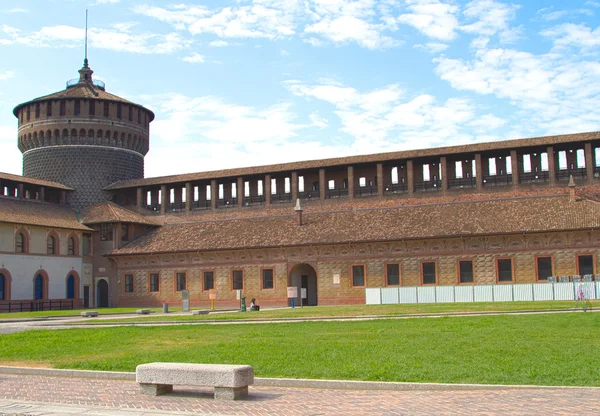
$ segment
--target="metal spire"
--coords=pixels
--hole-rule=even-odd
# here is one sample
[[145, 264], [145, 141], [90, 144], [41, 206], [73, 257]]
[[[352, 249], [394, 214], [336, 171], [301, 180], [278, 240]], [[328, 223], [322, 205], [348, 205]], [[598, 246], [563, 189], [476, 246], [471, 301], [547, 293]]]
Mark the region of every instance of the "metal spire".
[[86, 16], [85, 35], [85, 50], [84, 67], [88, 68], [88, 56], [87, 58], [88, 52], [87, 54], [88, 46], [88, 11], [86, 8]]

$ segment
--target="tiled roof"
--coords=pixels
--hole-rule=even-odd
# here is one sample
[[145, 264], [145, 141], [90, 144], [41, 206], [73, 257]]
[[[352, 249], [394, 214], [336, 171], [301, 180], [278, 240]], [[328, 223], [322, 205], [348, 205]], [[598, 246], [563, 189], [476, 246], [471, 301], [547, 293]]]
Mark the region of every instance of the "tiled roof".
[[427, 204], [390, 208], [376, 208], [312, 214], [304, 211], [304, 226], [297, 226], [295, 216], [290, 208], [291, 215], [214, 221], [168, 225], [152, 230], [112, 253], [117, 255], [253, 248], [259, 248], [340, 243], [387, 241], [441, 237], [450, 237], [586, 229], [600, 227], [600, 204], [592, 201], [569, 202], [568, 196], [559, 196], [518, 198], [469, 202]]
[[160, 222], [153, 217], [143, 216], [135, 212], [122, 207], [112, 202], [105, 201], [86, 208], [82, 211], [81, 216], [82, 223], [87, 224], [110, 223], [115, 223], [119, 222], [152, 225], [160, 225]]
[[36, 98], [27, 102], [20, 104], [13, 109], [13, 114], [17, 117], [19, 109], [23, 106], [40, 101], [50, 100], [73, 99], [92, 99], [119, 102], [138, 107], [143, 108], [151, 114], [150, 121], [154, 120], [154, 113], [142, 106], [115, 95], [107, 92], [88, 83], [79, 83], [64, 90], [44, 96]]
[[583, 133], [492, 142], [414, 150], [335, 158], [270, 165], [212, 171], [141, 179], [124, 180], [108, 186], [105, 190], [114, 190], [142, 186], [146, 186], [231, 177], [240, 176], [246, 176], [273, 173], [314, 169], [330, 167], [411, 159], [419, 157], [437, 157], [447, 155], [476, 153], [493, 150], [504, 151], [514, 149], [541, 146], [546, 146], [563, 143], [587, 141], [600, 139], [600, 132]]
[[59, 183], [38, 179], [31, 178], [7, 173], [0, 172], [0, 181], [4, 180], [8, 180], [21, 183], [41, 186], [69, 191], [73, 191], [73, 189]]
[[78, 220], [76, 211], [64, 205], [58, 205], [6, 197], [0, 197], [0, 222], [21, 224], [26, 225], [34, 225], [46, 227], [88, 231], [91, 229], [81, 224]]

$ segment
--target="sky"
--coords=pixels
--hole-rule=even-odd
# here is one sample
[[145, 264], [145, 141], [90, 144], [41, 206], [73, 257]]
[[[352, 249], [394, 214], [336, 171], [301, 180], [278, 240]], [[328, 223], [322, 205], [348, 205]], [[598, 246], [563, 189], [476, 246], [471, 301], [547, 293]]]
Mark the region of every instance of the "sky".
[[84, 56], [85, 9], [89, 9], [89, 61], [95, 78], [106, 82], [107, 91], [150, 108], [157, 116], [151, 127], [150, 150], [145, 159], [146, 177], [303, 160], [600, 130], [600, 0], [524, 0], [509, 2], [494, 0], [239, 0], [235, 1], [91, 0], [0, 0], [0, 171], [22, 174], [22, 156], [17, 147], [17, 121], [11, 111], [17, 104], [64, 89], [66, 80], [77, 78]]

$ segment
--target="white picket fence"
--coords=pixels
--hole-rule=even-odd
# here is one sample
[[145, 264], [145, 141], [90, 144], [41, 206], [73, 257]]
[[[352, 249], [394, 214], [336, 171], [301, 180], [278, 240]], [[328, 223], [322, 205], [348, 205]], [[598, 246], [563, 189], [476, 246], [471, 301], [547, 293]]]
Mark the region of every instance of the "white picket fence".
[[391, 288], [366, 288], [366, 304], [392, 304], [482, 302], [533, 301], [564, 300], [577, 300], [580, 291], [585, 299], [600, 299], [600, 281], [594, 282], [543, 283], [527, 284], [513, 284], [458, 286], [397, 287]]

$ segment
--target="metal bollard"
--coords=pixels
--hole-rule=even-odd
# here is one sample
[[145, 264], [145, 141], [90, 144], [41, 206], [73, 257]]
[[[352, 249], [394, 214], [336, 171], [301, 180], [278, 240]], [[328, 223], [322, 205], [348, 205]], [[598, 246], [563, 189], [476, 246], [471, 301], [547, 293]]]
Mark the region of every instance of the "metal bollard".
[[167, 313], [169, 312], [168, 309], [168, 303], [164, 302], [166, 303], [163, 303], [163, 313]]

